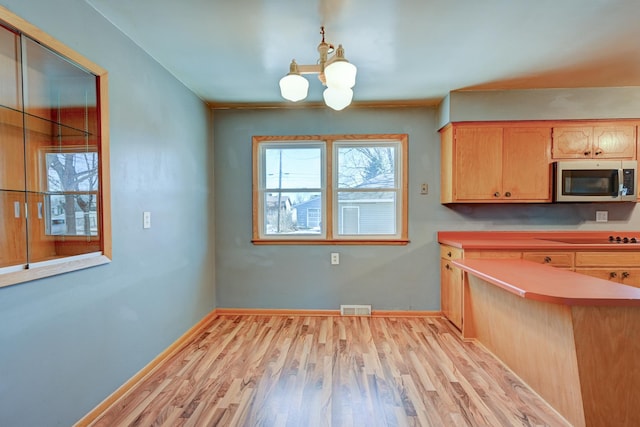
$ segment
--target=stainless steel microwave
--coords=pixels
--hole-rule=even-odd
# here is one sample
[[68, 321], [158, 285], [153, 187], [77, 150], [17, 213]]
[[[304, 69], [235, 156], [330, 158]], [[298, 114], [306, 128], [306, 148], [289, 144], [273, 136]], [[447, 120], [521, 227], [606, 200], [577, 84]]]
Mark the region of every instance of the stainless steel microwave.
[[574, 161], [559, 161], [554, 163], [554, 202], [608, 202], [637, 201], [637, 160], [576, 160]]

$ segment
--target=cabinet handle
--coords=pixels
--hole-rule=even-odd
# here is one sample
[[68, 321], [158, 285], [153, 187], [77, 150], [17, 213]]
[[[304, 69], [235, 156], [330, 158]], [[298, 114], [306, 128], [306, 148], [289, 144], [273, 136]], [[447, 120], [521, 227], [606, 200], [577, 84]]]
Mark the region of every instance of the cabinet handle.
[[449, 251], [447, 254], [448, 257], [452, 257], [452, 252]]
[[602, 154], [602, 151], [596, 151], [595, 154], [596, 156]]
[[585, 151], [584, 154], [585, 156], [589, 156], [591, 153], [591, 151]]
[[506, 192], [505, 195], [507, 197], [511, 197], [511, 193], [510, 192]]
[[494, 195], [494, 197], [500, 197], [500, 193], [499, 192], [495, 192]]
[[610, 272], [609, 274], [609, 278], [615, 278], [617, 277], [617, 273], [615, 272]]
[[623, 272], [622, 274], [622, 278], [626, 278], [625, 279], [629, 277], [630, 277], [630, 273], [626, 272]]
[[14, 201], [14, 216], [15, 218], [19, 218], [21, 217], [20, 212], [20, 202], [16, 201], [15, 203]]
[[544, 261], [544, 263], [550, 263], [552, 260], [552, 258], [548, 256], [545, 256]]

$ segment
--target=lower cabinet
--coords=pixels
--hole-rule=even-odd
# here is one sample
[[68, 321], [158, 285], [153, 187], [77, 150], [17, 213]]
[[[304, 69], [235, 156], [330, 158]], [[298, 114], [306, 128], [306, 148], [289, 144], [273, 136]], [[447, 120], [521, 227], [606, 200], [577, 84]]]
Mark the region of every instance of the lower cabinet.
[[463, 279], [462, 270], [456, 267], [447, 259], [441, 258], [440, 266], [441, 282], [441, 308], [443, 315], [453, 323], [458, 329], [462, 329], [463, 291]]
[[441, 306], [442, 313], [451, 323], [461, 330], [463, 322], [463, 271], [452, 264], [451, 260], [460, 259], [525, 259], [531, 261], [550, 265], [558, 268], [573, 269], [575, 253], [563, 251], [530, 251], [524, 252], [508, 250], [464, 250], [447, 245], [441, 244], [440, 249]]
[[635, 287], [640, 287], [640, 252], [576, 252], [576, 272], [587, 275]]
[[25, 212], [25, 198], [23, 193], [14, 191], [8, 191], [0, 190], [0, 268], [19, 265], [26, 264], [27, 260], [27, 222]]
[[631, 286], [640, 288], [640, 268], [630, 268], [577, 268], [575, 272], [587, 275]]

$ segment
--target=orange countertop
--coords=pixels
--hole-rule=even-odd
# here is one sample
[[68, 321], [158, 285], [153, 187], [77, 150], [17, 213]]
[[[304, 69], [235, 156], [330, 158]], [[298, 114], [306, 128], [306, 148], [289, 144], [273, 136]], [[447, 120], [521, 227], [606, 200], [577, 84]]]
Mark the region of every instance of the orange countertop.
[[554, 267], [525, 260], [485, 259], [463, 259], [450, 261], [455, 265], [467, 272], [523, 298], [557, 304], [570, 305], [603, 306], [640, 306], [640, 289], [560, 269]]
[[[439, 231], [438, 236], [438, 242], [444, 244], [463, 249], [504, 250], [605, 250], [640, 251], [640, 243], [609, 243], [608, 236], [635, 237], [640, 241], [640, 231], [599, 231], [595, 232], [587, 231], [582, 232], [576, 231], [533, 231], [529, 232], [511, 231]], [[595, 240], [602, 240], [602, 242], [594, 243]], [[572, 241], [568, 242], [562, 241], [563, 239]]]

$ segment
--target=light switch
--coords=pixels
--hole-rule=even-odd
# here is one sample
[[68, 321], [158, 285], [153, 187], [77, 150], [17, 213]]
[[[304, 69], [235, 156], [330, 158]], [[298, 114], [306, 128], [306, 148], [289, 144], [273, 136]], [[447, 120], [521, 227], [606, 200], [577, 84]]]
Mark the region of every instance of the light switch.
[[144, 212], [143, 213], [143, 228], [146, 229], [151, 228], [151, 212], [147, 211], [146, 211]]

